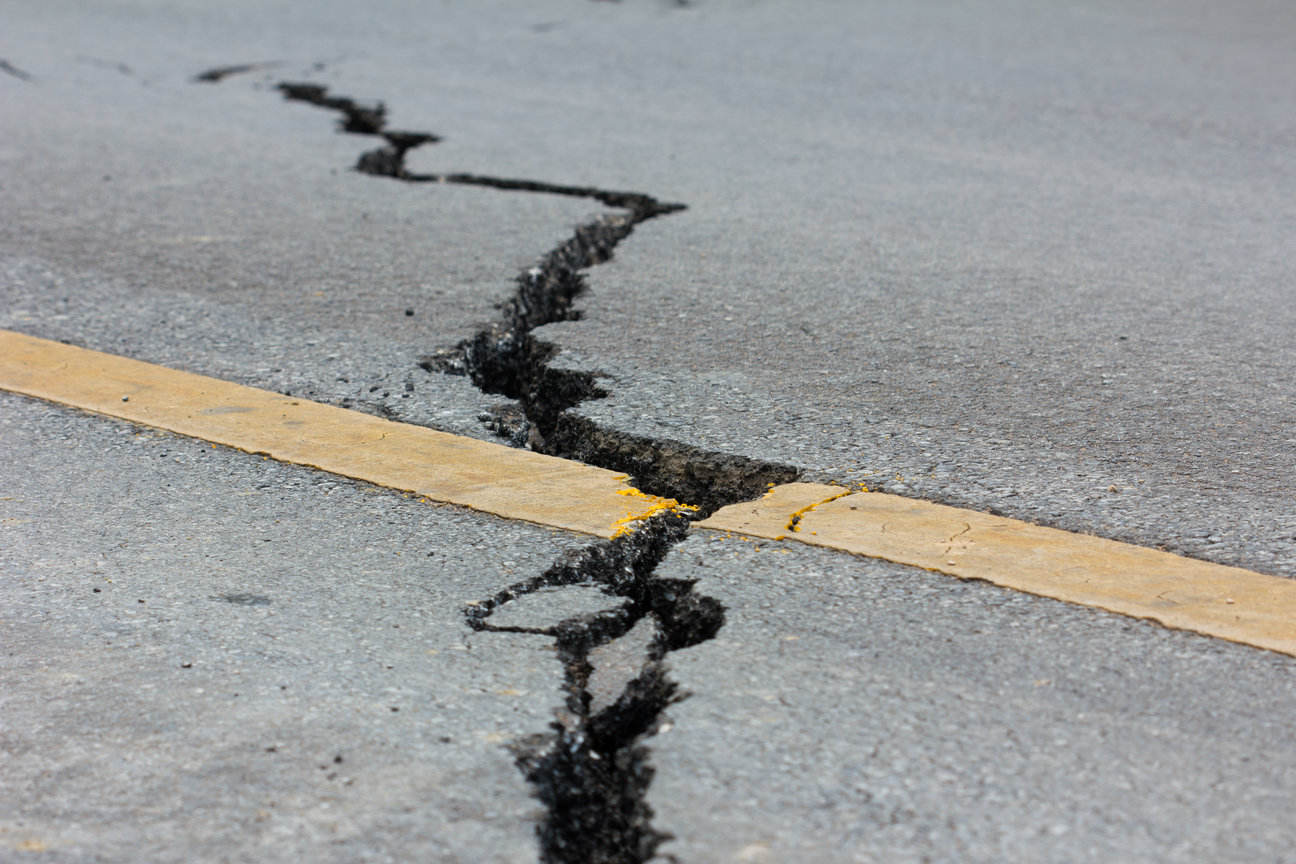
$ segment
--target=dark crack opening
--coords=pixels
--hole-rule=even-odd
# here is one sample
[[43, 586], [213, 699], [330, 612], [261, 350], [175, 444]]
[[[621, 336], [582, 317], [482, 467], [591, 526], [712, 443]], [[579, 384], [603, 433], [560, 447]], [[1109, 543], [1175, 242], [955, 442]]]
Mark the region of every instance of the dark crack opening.
[[[636, 864], [650, 860], [668, 835], [654, 828], [646, 794], [653, 775], [645, 740], [659, 730], [667, 707], [684, 696], [669, 676], [664, 661], [668, 653], [712, 639], [725, 621], [723, 607], [713, 598], [694, 594], [692, 581], [656, 578], [654, 571], [673, 545], [685, 537], [689, 521], [681, 515], [658, 517], [634, 533], [590, 546], [553, 566], [542, 575], [518, 584], [466, 610], [468, 624], [478, 631], [542, 633], [554, 637], [564, 669], [566, 703], [549, 732], [515, 744], [513, 750], [518, 763], [548, 812], [538, 829], [542, 861], [551, 864], [597, 863]], [[489, 616], [505, 604], [546, 587], [591, 584], [630, 602], [617, 608], [570, 618], [539, 628], [494, 627]], [[614, 697], [595, 702], [590, 679], [598, 670], [594, 652], [628, 636], [647, 620], [653, 631], [637, 669]]]
[[385, 138], [385, 145], [361, 155], [355, 167], [358, 172], [414, 183], [447, 183], [589, 198], [616, 210], [577, 227], [573, 235], [517, 277], [515, 294], [502, 307], [500, 319], [453, 348], [440, 350], [419, 359], [426, 371], [468, 375], [482, 392], [506, 396], [519, 404], [525, 426], [514, 417], [502, 423], [497, 413], [483, 418], [490, 428], [514, 445], [628, 474], [639, 490], [696, 505], [701, 518], [727, 504], [759, 497], [770, 485], [794, 481], [799, 472], [791, 466], [705, 450], [678, 441], [640, 436], [605, 427], [569, 411], [580, 403], [608, 396], [593, 374], [553, 368], [549, 363], [559, 349], [531, 335], [536, 327], [580, 317], [574, 301], [588, 289], [584, 271], [610, 259], [616, 246], [644, 221], [685, 210], [684, 204], [662, 202], [648, 194], [462, 173], [426, 174], [409, 172], [404, 163], [409, 150], [441, 139], [430, 133], [386, 130], [386, 105], [331, 95], [326, 87], [312, 83], [283, 82], [278, 87], [288, 100], [301, 101], [341, 113], [340, 131]]
[[[685, 696], [667, 674], [666, 655], [713, 638], [725, 621], [719, 601], [693, 593], [693, 582], [655, 577], [655, 568], [686, 535], [690, 517], [677, 513], [652, 518], [627, 535], [593, 544], [545, 571], [466, 609], [467, 624], [477, 631], [541, 633], [553, 637], [564, 669], [565, 702], [550, 730], [513, 745], [516, 760], [548, 813], [538, 830], [542, 860], [554, 864], [636, 864], [649, 860], [668, 836], [654, 828], [646, 794], [653, 775], [644, 741], [661, 727], [667, 707]], [[629, 474], [640, 490], [694, 504], [702, 517], [726, 504], [758, 497], [769, 485], [794, 480], [798, 471], [788, 466], [703, 450], [677, 441], [644, 437], [609, 429], [570, 411], [582, 402], [607, 396], [593, 374], [552, 368], [557, 347], [533, 337], [535, 327], [580, 317], [573, 303], [587, 288], [584, 271], [610, 259], [616, 246], [642, 222], [685, 209], [645, 194], [464, 173], [416, 174], [404, 167], [408, 151], [441, 140], [432, 133], [387, 130], [385, 105], [336, 96], [319, 84], [284, 82], [277, 87], [286, 97], [340, 113], [339, 131], [383, 138], [384, 144], [359, 156], [356, 171], [409, 183], [448, 183], [588, 198], [615, 210], [578, 227], [572, 236], [518, 276], [516, 294], [502, 306], [501, 319], [456, 346], [419, 359], [426, 371], [468, 375], [483, 392], [508, 396], [516, 405], [490, 412], [484, 420], [509, 443]], [[617, 607], [530, 629], [492, 625], [488, 619], [500, 606], [541, 589], [595, 584], [606, 594], [628, 601]], [[604, 664], [603, 651], [629, 644], [631, 654], [649, 628], [638, 659], [612, 696], [593, 686]], [[197, 78], [214, 82], [245, 67], [220, 67]]]

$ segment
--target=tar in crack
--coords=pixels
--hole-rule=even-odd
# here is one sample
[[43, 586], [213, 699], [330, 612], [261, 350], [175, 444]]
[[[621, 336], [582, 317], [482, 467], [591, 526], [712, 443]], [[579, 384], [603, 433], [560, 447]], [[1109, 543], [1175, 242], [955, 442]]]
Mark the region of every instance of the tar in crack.
[[[650, 859], [666, 835], [653, 828], [646, 793], [653, 774], [644, 740], [659, 729], [666, 707], [683, 696], [667, 675], [665, 655], [713, 638], [724, 622], [723, 608], [716, 599], [695, 595], [692, 581], [659, 579], [652, 574], [671, 547], [686, 536], [689, 518], [679, 513], [655, 517], [626, 535], [595, 544], [537, 576], [468, 608], [468, 624], [478, 631], [540, 633], [554, 637], [565, 674], [565, 707], [549, 732], [514, 745], [518, 763], [548, 811], [538, 830], [543, 861], [553, 864], [636, 864]], [[754, 498], [772, 484], [795, 479], [795, 468], [705, 451], [678, 442], [634, 436], [601, 427], [567, 410], [584, 400], [605, 396], [592, 375], [553, 369], [549, 363], [557, 348], [532, 337], [535, 326], [579, 317], [572, 303], [586, 288], [583, 270], [608, 260], [616, 246], [643, 221], [684, 209], [644, 194], [469, 174], [414, 174], [404, 167], [408, 151], [441, 140], [431, 133], [387, 130], [385, 105], [331, 95], [321, 84], [284, 82], [278, 86], [285, 97], [341, 113], [340, 131], [383, 138], [385, 144], [360, 156], [356, 171], [412, 183], [454, 183], [536, 193], [586, 197], [619, 211], [579, 226], [571, 237], [518, 277], [518, 288], [499, 321], [457, 346], [421, 360], [426, 370], [470, 375], [480, 389], [516, 399], [523, 416], [499, 427], [524, 426], [523, 438], [533, 449], [630, 474], [641, 490], [698, 504], [702, 516], [727, 503]], [[544, 588], [592, 584], [624, 602], [610, 609], [528, 629], [494, 626], [488, 619], [500, 606]], [[605, 657], [626, 645], [640, 652], [615, 693], [599, 693], [594, 685]]]
[[588, 289], [584, 271], [610, 259], [616, 246], [647, 220], [684, 210], [683, 204], [663, 202], [648, 194], [512, 178], [458, 173], [412, 173], [404, 163], [410, 150], [441, 140], [433, 133], [389, 130], [386, 126], [386, 106], [381, 102], [364, 103], [330, 93], [324, 85], [288, 81], [277, 85], [285, 97], [340, 113], [339, 131], [382, 138], [386, 143], [359, 156], [355, 171], [410, 183], [442, 183], [483, 186], [496, 189], [589, 198], [615, 210], [579, 226], [569, 238], [517, 277], [515, 295], [502, 305], [500, 318], [457, 346], [435, 351], [418, 361], [426, 371], [469, 375], [480, 390], [514, 399], [521, 410], [484, 415], [482, 420], [510, 444], [628, 474], [636, 487], [648, 493], [691, 503], [703, 518], [723, 505], [757, 497], [772, 485], [796, 480], [797, 470], [789, 466], [711, 451], [668, 439], [639, 436], [606, 427], [569, 410], [582, 402], [607, 396], [593, 374], [556, 368], [550, 363], [558, 348], [531, 335], [533, 330], [546, 324], [580, 318], [574, 301]]
[[[667, 706], [683, 697], [667, 673], [665, 658], [670, 652], [712, 639], [724, 622], [724, 609], [716, 599], [695, 594], [692, 581], [657, 578], [653, 571], [673, 545], [684, 538], [689, 520], [680, 515], [657, 517], [633, 533], [592, 545], [539, 575], [467, 608], [466, 619], [475, 630], [499, 633], [515, 632], [553, 636], [565, 675], [565, 702], [549, 732], [514, 744], [514, 756], [548, 812], [538, 830], [544, 864], [639, 864], [654, 857], [658, 845], [670, 836], [653, 828], [646, 793], [653, 775], [645, 740], [660, 729]], [[493, 625], [490, 618], [501, 607], [544, 589], [593, 585], [618, 602], [610, 608], [543, 625], [521, 626]], [[594, 685], [604, 662], [625, 668]]]

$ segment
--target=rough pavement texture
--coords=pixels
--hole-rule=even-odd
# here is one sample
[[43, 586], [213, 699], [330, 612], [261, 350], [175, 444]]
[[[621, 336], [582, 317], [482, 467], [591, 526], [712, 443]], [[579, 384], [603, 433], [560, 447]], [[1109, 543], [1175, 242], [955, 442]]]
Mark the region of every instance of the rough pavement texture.
[[[1296, 11], [1249, 2], [1223, 13], [1210, 5], [1148, 2], [1131, 5], [937, 4], [709, 4], [671, 18], [629, 9], [643, 53], [632, 67], [610, 64], [602, 82], [623, 114], [653, 112], [653, 138], [673, 152], [668, 174], [639, 182], [689, 203], [689, 211], [645, 226], [593, 274], [585, 319], [539, 331], [569, 351], [558, 364], [608, 373], [612, 397], [578, 409], [603, 425], [802, 466], [811, 479], [829, 479], [984, 509], [1286, 575], [1296, 575], [1296, 439], [1293, 435], [1296, 212], [1296, 93], [1284, 83], [1296, 75]], [[613, 23], [606, 17], [573, 24], [550, 38], [613, 45]]]
[[20, 850], [45, 849], [47, 861], [311, 860], [316, 861], [535, 861], [535, 825], [542, 815], [506, 745], [546, 729], [561, 698], [562, 668], [548, 638], [472, 633], [462, 611], [589, 539], [431, 504], [360, 483], [13, 396], [0, 394], [0, 445], [25, 471], [6, 477], [0, 509], [0, 558], [3, 562], [0, 759], [0, 859]]
[[[516, 276], [604, 208], [583, 200], [439, 185], [412, 187], [346, 170], [374, 141], [337, 133], [334, 115], [281, 99], [273, 84], [302, 77], [390, 107], [389, 126], [447, 136], [408, 155], [408, 168], [642, 191], [690, 209], [645, 223], [590, 275], [584, 320], [541, 330], [565, 349], [555, 365], [600, 373], [611, 396], [576, 410], [617, 430], [796, 465], [809, 476], [934, 498], [1288, 575], [1295, 559], [1292, 315], [1294, 12], [1267, 3], [995, 4], [530, 1], [449, 5], [177, 2], [164, 7], [52, 0], [6, 8], [0, 87], [7, 121], [0, 129], [0, 325], [479, 436], [484, 398], [465, 379], [420, 370], [421, 354], [455, 345], [495, 317]], [[50, 847], [49, 858], [138, 860], [142, 824], [153, 860], [176, 860], [206, 848], [254, 858], [534, 860], [535, 805], [503, 745], [544, 730], [562, 693], [548, 638], [484, 633], [468, 642], [453, 610], [498, 588], [543, 570], [569, 541], [241, 456], [8, 397], [0, 405], [6, 462], [5, 536], [6, 653], [4, 794], [14, 794], [6, 844]], [[801, 547], [780, 555], [696, 539], [669, 566], [730, 606], [719, 638], [668, 660], [693, 696], [669, 710], [675, 727], [650, 741], [659, 777], [648, 795], [682, 860], [1280, 860], [1291, 846], [1290, 661], [1094, 613]], [[449, 566], [404, 553], [422, 532], [457, 549]], [[554, 596], [512, 611], [543, 618], [600, 597]], [[277, 60], [212, 86], [190, 80], [211, 66]], [[271, 558], [265, 530], [276, 517], [299, 540]], [[617, 684], [643, 645], [598, 657]]]
[[45, 33], [40, 80], [4, 93], [7, 115], [24, 118], [0, 131], [0, 192], [6, 204], [0, 243], [0, 326], [457, 432], [488, 437], [477, 415], [500, 399], [484, 397], [462, 378], [430, 374], [417, 366], [420, 356], [464, 338], [497, 316], [496, 304], [512, 295], [516, 276], [572, 234], [574, 227], [606, 209], [594, 202], [464, 187], [411, 188], [350, 171], [360, 154], [383, 143], [375, 138], [337, 133], [337, 114], [284, 99], [271, 89], [194, 84], [190, 65], [163, 64], [145, 47], [130, 44], [149, 35], [144, 28], [113, 48], [165, 66], [167, 74], [150, 81], [84, 63], [87, 35], [69, 22], [65, 40]]
[[[56, 154], [92, 146], [43, 94], [87, 87], [110, 108], [124, 98], [155, 125], [207, 111], [212, 153], [236, 146], [227, 175], [287, 159], [312, 194], [369, 197], [392, 219], [431, 196], [345, 172], [357, 149], [349, 136], [317, 137], [328, 120], [310, 106], [281, 106], [265, 88], [286, 77], [311, 77], [351, 96], [387, 101], [391, 127], [440, 132], [447, 140], [410, 153], [409, 167], [633, 189], [690, 205], [688, 211], [644, 225], [591, 275], [585, 320], [540, 330], [567, 349], [558, 364], [606, 373], [612, 396], [578, 410], [615, 429], [799, 465], [811, 476], [929, 497], [1287, 575], [1296, 559], [1290, 393], [1296, 372], [1292, 343], [1292, 133], [1293, 11], [1256, 1], [1229, 9], [1148, 0], [1130, 8], [1096, 2], [1060, 9], [1021, 4], [691, 4], [502, 3], [440, 9], [437, 16], [367, 10], [192, 4], [149, 16], [71, 2], [18, 11], [11, 25], [36, 60], [12, 60], [34, 78], [5, 80], [33, 131], [13, 133]], [[179, 83], [178, 72], [238, 62], [233, 53], [283, 62], [215, 85]], [[462, 189], [445, 196], [483, 202], [504, 194], [510, 214], [573, 206], [537, 196]], [[476, 435], [478, 411], [435, 404], [409, 416]], [[350, 231], [309, 206], [293, 242]], [[395, 399], [411, 366], [358, 370]], [[381, 248], [408, 250], [412, 226], [388, 225]], [[182, 166], [193, 145], [174, 136], [156, 144]], [[520, 245], [500, 274], [549, 248]], [[31, 187], [6, 178], [6, 198]], [[288, 230], [303, 214], [289, 211], [277, 223]], [[284, 361], [259, 363], [273, 381]], [[80, 191], [99, 177], [83, 165]], [[464, 397], [463, 382], [433, 382]], [[404, 296], [385, 310], [399, 319]], [[344, 272], [383, 274], [367, 264]]]
[[1296, 755], [1290, 746], [1291, 718], [1296, 710], [1296, 659], [884, 562], [855, 559], [795, 543], [757, 542], [701, 530], [671, 553], [658, 572], [664, 578], [698, 580], [694, 590], [726, 605], [726, 626], [713, 641], [670, 655], [671, 674], [691, 696], [668, 710], [670, 729], [651, 741], [657, 774], [649, 795], [659, 829], [678, 836], [660, 850], [690, 862], [865, 862], [1284, 861], [1296, 844], [1289, 806], [1296, 795]]

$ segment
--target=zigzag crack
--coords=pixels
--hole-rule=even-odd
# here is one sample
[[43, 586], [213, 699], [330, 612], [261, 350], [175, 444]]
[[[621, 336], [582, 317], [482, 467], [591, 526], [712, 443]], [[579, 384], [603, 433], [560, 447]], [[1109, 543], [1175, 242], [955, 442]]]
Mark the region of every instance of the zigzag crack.
[[579, 403], [608, 396], [591, 373], [554, 369], [550, 362], [559, 349], [532, 336], [532, 330], [545, 324], [579, 319], [573, 302], [588, 289], [583, 271], [611, 259], [615, 247], [644, 221], [684, 210], [684, 204], [663, 202], [648, 194], [463, 173], [429, 174], [410, 173], [404, 162], [410, 150], [441, 139], [432, 133], [387, 131], [384, 103], [363, 104], [346, 97], [332, 96], [322, 84], [284, 82], [278, 86], [287, 99], [305, 102], [341, 113], [341, 131], [384, 138], [385, 145], [360, 155], [355, 168], [358, 172], [413, 183], [448, 183], [587, 198], [624, 212], [606, 214], [577, 228], [574, 235], [518, 277], [516, 294], [502, 306], [500, 320], [456, 346], [421, 357], [419, 365], [427, 371], [469, 375], [481, 391], [517, 400], [523, 417], [504, 412], [483, 415], [482, 420], [512, 444], [628, 474], [642, 491], [694, 504], [701, 519], [724, 505], [757, 497], [771, 485], [795, 480], [799, 472], [791, 466], [714, 452], [671, 440], [650, 438], [608, 428], [569, 411]]
[[[478, 631], [542, 633], [554, 637], [565, 674], [566, 703], [548, 732], [514, 744], [515, 757], [549, 813], [538, 829], [543, 863], [593, 862], [640, 864], [652, 858], [658, 845], [670, 836], [651, 827], [652, 810], [644, 799], [653, 774], [644, 740], [660, 729], [666, 707], [684, 697], [663, 664], [668, 653], [712, 639], [724, 622], [723, 607], [713, 598], [694, 594], [692, 581], [655, 578], [654, 569], [687, 532], [688, 520], [678, 514], [658, 517], [635, 533], [593, 545], [558, 563], [538, 577], [517, 584], [466, 610], [468, 624]], [[544, 587], [596, 584], [608, 595], [630, 600], [618, 608], [571, 618], [537, 629], [492, 626], [488, 618], [499, 607]], [[590, 692], [591, 677], [597, 672], [595, 652], [627, 636], [646, 620], [653, 633], [635, 674], [626, 677], [619, 693], [596, 708]]]
[[[724, 609], [716, 599], [693, 594], [693, 582], [657, 578], [653, 570], [686, 535], [690, 518], [677, 512], [653, 517], [631, 533], [594, 544], [544, 572], [464, 610], [468, 624], [477, 631], [542, 633], [554, 637], [564, 668], [565, 707], [548, 732], [514, 745], [515, 758], [549, 814], [538, 829], [542, 860], [551, 864], [640, 864], [650, 859], [667, 835], [653, 828], [646, 793], [653, 774], [644, 740], [659, 729], [667, 706], [684, 697], [665, 671], [666, 654], [713, 638], [724, 622]], [[333, 96], [320, 84], [283, 82], [278, 87], [285, 97], [341, 113], [341, 131], [384, 138], [384, 145], [359, 156], [356, 171], [412, 183], [449, 183], [588, 198], [618, 210], [576, 228], [575, 234], [518, 277], [516, 294], [503, 307], [502, 319], [454, 348], [420, 360], [426, 370], [469, 375], [481, 390], [515, 399], [523, 416], [506, 411], [487, 418], [496, 429], [537, 450], [628, 473], [643, 491], [698, 504], [701, 516], [731, 502], [758, 497], [770, 484], [795, 479], [795, 468], [704, 451], [675, 441], [650, 439], [606, 429], [568, 410], [581, 402], [607, 395], [591, 373], [554, 369], [549, 363], [559, 349], [532, 336], [537, 326], [580, 317], [572, 303], [586, 288], [583, 270], [605, 261], [640, 222], [684, 209], [645, 194], [468, 174], [413, 174], [404, 167], [409, 150], [441, 140], [431, 133], [386, 130], [386, 105]], [[607, 594], [629, 600], [618, 607], [536, 628], [494, 627], [487, 619], [499, 606], [543, 588], [595, 583]], [[603, 649], [624, 646], [646, 624], [652, 631], [639, 663], [614, 697], [597, 704], [590, 686]]]

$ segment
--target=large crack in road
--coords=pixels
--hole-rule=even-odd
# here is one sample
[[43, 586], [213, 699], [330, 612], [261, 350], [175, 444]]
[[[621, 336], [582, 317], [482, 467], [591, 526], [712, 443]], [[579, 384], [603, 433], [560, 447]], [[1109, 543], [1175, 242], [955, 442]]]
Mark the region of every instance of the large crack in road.
[[518, 402], [518, 414], [492, 417], [491, 427], [512, 444], [628, 474], [642, 491], [691, 503], [702, 517], [727, 504], [757, 497], [772, 484], [791, 482], [799, 475], [795, 467], [701, 449], [683, 442], [628, 434], [598, 424], [569, 410], [583, 402], [608, 395], [592, 373], [554, 368], [550, 363], [558, 348], [533, 336], [532, 330], [546, 324], [580, 318], [573, 302], [588, 289], [583, 271], [611, 259], [615, 247], [645, 221], [684, 210], [684, 204], [665, 203], [647, 194], [521, 179], [459, 173], [427, 174], [409, 172], [404, 159], [412, 149], [442, 140], [432, 132], [387, 130], [385, 105], [331, 95], [326, 87], [314, 83], [284, 82], [277, 85], [286, 98], [339, 112], [341, 132], [382, 138], [385, 144], [358, 157], [355, 171], [410, 183], [439, 183], [482, 186], [496, 189], [588, 198], [620, 211], [578, 226], [572, 237], [543, 256], [539, 263], [518, 275], [515, 295], [504, 304], [500, 319], [456, 346], [431, 352], [418, 361], [426, 371], [468, 375], [484, 393], [503, 395]]
[[[655, 568], [688, 533], [689, 517], [678, 513], [653, 517], [633, 532], [588, 546], [544, 572], [465, 609], [466, 623], [476, 631], [552, 636], [564, 668], [565, 704], [549, 730], [513, 745], [516, 761], [548, 812], [538, 831], [542, 861], [557, 864], [596, 862], [635, 864], [649, 860], [668, 835], [653, 827], [646, 793], [653, 774], [644, 741], [661, 729], [667, 705], [683, 697], [664, 666], [668, 653], [712, 639], [724, 622], [724, 609], [716, 599], [695, 594], [692, 582], [654, 577]], [[628, 474], [641, 490], [692, 504], [702, 517], [724, 505], [757, 497], [771, 485], [793, 481], [799, 473], [794, 467], [705, 450], [677, 441], [636, 436], [603, 427], [570, 411], [582, 402], [607, 396], [594, 374], [554, 368], [550, 363], [559, 349], [533, 336], [536, 326], [580, 318], [574, 302], [587, 288], [584, 271], [611, 258], [614, 248], [642, 222], [686, 209], [641, 193], [463, 173], [421, 174], [407, 170], [404, 157], [413, 149], [442, 140], [432, 132], [387, 130], [385, 105], [332, 95], [325, 86], [307, 82], [280, 82], [283, 97], [340, 113], [341, 132], [382, 138], [384, 144], [359, 156], [355, 171], [408, 183], [477, 185], [502, 190], [589, 198], [617, 211], [576, 227], [575, 234], [518, 276], [516, 294], [502, 306], [501, 319], [452, 347], [436, 350], [415, 361], [428, 372], [467, 375], [482, 392], [507, 396], [518, 407], [483, 419], [508, 443]], [[490, 616], [506, 604], [547, 588], [592, 587], [623, 602], [609, 609], [570, 616], [549, 624], [520, 627], [491, 623]], [[202, 73], [193, 80], [215, 83], [226, 75]]]
[[[566, 705], [548, 733], [514, 745], [518, 761], [549, 813], [539, 832], [543, 862], [643, 862], [652, 858], [658, 845], [670, 836], [651, 827], [652, 812], [645, 799], [653, 775], [644, 741], [663, 727], [665, 708], [682, 695], [663, 664], [667, 653], [712, 639], [724, 622], [724, 610], [716, 599], [695, 594], [692, 581], [656, 578], [654, 569], [687, 533], [688, 519], [679, 515], [657, 517], [638, 531], [586, 548], [537, 577], [519, 583], [466, 611], [471, 627], [485, 631], [539, 634], [554, 637], [565, 674]], [[493, 626], [489, 617], [504, 605], [546, 588], [594, 585], [607, 595], [626, 599], [628, 603], [539, 626]], [[592, 685], [596, 675], [609, 670], [619, 686]]]

